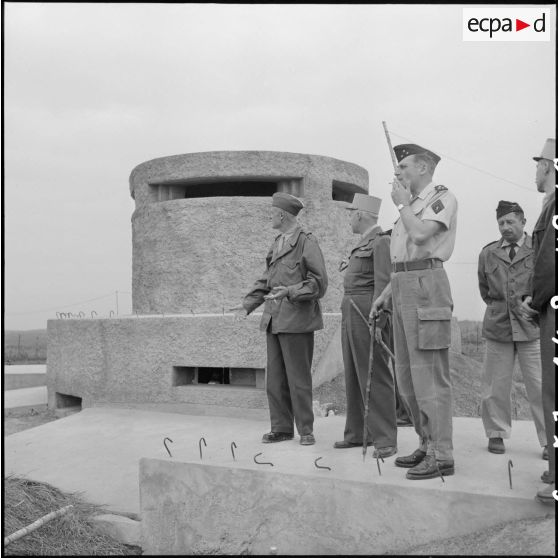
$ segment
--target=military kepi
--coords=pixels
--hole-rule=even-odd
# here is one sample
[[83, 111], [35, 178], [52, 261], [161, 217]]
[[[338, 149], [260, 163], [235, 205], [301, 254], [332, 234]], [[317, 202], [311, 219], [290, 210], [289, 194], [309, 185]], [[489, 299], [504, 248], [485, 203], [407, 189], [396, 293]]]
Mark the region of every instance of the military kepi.
[[519, 212], [523, 213], [523, 211], [519, 204], [515, 202], [500, 200], [496, 210], [497, 219], [512, 212]]
[[301, 200], [290, 194], [285, 193], [281, 192], [278, 192], [272, 195], [272, 206], [274, 206], [284, 210], [293, 215], [296, 216], [304, 206]]
[[441, 159], [440, 157], [431, 151], [420, 146], [415, 144], [399, 144], [401, 145], [394, 146], [393, 149], [398, 162], [400, 162], [405, 158], [411, 155], [421, 154], [425, 154], [432, 158], [436, 165]]
[[376, 197], [364, 194], [359, 193], [355, 193], [353, 199], [352, 204], [347, 207], [347, 209], [352, 210], [357, 210], [364, 211], [368, 212], [377, 217], [379, 214], [379, 212], [382, 201], [381, 199]]
[[545, 143], [542, 150], [541, 154], [537, 157], [533, 157], [534, 161], [538, 161], [541, 159], [553, 160], [556, 156], [556, 147], [554, 138], [548, 138]]

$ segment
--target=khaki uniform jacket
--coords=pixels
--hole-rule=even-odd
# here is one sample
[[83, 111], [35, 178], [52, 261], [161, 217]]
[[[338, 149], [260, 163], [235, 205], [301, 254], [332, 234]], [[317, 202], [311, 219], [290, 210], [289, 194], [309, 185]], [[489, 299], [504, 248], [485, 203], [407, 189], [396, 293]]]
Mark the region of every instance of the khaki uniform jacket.
[[538, 311], [542, 310], [549, 302], [555, 293], [555, 232], [552, 221], [555, 211], [555, 193], [553, 192], [552, 196], [545, 205], [533, 230], [533, 246], [535, 258], [534, 270], [531, 289], [527, 292], [532, 294], [533, 300], [531, 306]]
[[261, 330], [266, 331], [271, 321], [271, 333], [306, 333], [315, 331], [323, 328], [323, 320], [319, 299], [323, 297], [327, 289], [328, 281], [325, 263], [321, 250], [315, 237], [298, 227], [280, 251], [274, 257], [276, 245], [281, 235], [277, 236], [266, 257], [266, 271], [256, 282], [244, 299], [243, 306], [249, 314], [264, 302], [264, 296], [277, 286], [288, 286], [288, 296], [276, 301], [266, 299], [260, 327]]
[[508, 248], [502, 248], [503, 238], [484, 247], [479, 256], [478, 275], [480, 293], [487, 306], [483, 323], [483, 336], [488, 339], [501, 342], [524, 341], [530, 341], [538, 339], [540, 335], [538, 326], [522, 317], [520, 311], [522, 296], [527, 290], [532, 280], [534, 264], [534, 254], [531, 237], [527, 234], [523, 244], [518, 250], [512, 262], [509, 258]]
[[368, 292], [373, 293], [373, 300], [376, 299], [390, 281], [391, 270], [390, 251], [390, 236], [377, 227], [360, 240], [358, 244], [351, 251], [344, 279], [344, 290], [346, 294]]

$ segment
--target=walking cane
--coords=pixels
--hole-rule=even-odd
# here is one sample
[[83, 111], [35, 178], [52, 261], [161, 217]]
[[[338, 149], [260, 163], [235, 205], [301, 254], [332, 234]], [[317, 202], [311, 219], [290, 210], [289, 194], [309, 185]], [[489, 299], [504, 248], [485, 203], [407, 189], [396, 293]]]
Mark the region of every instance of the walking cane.
[[[369, 404], [371, 384], [373, 364], [374, 347], [375, 343], [374, 344], [377, 317], [373, 317], [372, 324], [370, 327], [371, 333], [371, 340], [369, 356], [368, 378], [367, 379], [365, 401], [363, 432], [363, 463], [367, 452], [368, 442], [368, 427], [367, 423], [369, 411]], [[351, 303], [356, 307], [356, 305], [351, 299]]]
[[[379, 342], [380, 345], [389, 356], [392, 360], [392, 363], [395, 359], [394, 353], [390, 350], [390, 349], [385, 343], [381, 337], [377, 338], [379, 339], [375, 339]], [[368, 320], [364, 317], [364, 316], [356, 304], [351, 300], [352, 305], [363, 320], [368, 326], [369, 324]], [[380, 310], [381, 313], [384, 310]]]
[[[367, 422], [369, 411], [369, 402], [371, 383], [373, 362], [374, 346], [374, 342], [376, 339], [376, 322], [378, 317], [374, 317], [371, 326], [354, 301], [351, 298], [350, 302], [352, 306], [370, 329], [371, 343], [369, 357], [369, 367], [366, 390], [363, 432], [363, 460], [364, 462], [367, 451], [367, 433], [368, 427]], [[392, 360], [392, 365], [394, 362], [394, 353], [391, 351], [380, 337], [378, 340], [380, 345], [383, 348]]]

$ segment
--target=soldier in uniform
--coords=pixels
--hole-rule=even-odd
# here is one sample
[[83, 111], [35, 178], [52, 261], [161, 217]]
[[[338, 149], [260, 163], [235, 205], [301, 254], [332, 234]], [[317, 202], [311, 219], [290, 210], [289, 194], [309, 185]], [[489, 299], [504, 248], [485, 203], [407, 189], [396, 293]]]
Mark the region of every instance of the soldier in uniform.
[[432, 179], [434, 170], [441, 157], [426, 149], [414, 144], [404, 144], [393, 147], [398, 162], [391, 196], [401, 215], [393, 227], [390, 247], [392, 266], [391, 282], [373, 304], [371, 311], [372, 317], [392, 299], [396, 376], [400, 394], [410, 412], [415, 429], [419, 437], [419, 448], [410, 455], [396, 458], [395, 465], [409, 469], [406, 478], [414, 480], [428, 479], [440, 475], [454, 475], [452, 432], [452, 395], [450, 379], [449, 352], [453, 303], [448, 279], [442, 263], [451, 257], [455, 242], [457, 209], [457, 199], [444, 185], [435, 185]]
[[556, 504], [553, 493], [555, 490], [555, 451], [553, 446], [555, 438], [555, 421], [553, 413], [555, 409], [555, 366], [553, 361], [555, 352], [554, 337], [556, 331], [555, 312], [551, 304], [555, 286], [555, 242], [556, 232], [553, 225], [555, 211], [556, 172], [554, 164], [556, 155], [555, 139], [548, 138], [539, 157], [532, 157], [537, 163], [535, 179], [538, 191], [544, 194], [542, 210], [533, 231], [534, 266], [532, 282], [522, 304], [524, 316], [539, 323], [541, 338], [540, 342], [542, 367], [542, 399], [549, 458], [549, 466], [541, 478], [548, 486], [538, 490], [536, 498], [543, 503]]
[[[391, 267], [389, 251], [390, 237], [382, 234], [381, 228], [377, 223], [381, 199], [367, 195], [356, 193], [350, 207], [350, 222], [353, 233], [362, 235], [346, 262], [342, 263], [340, 270], [345, 269], [341, 336], [344, 367], [347, 404], [344, 439], [333, 444], [338, 449], [363, 446], [363, 418], [368, 377], [371, 336], [369, 326], [352, 306], [351, 301], [355, 303], [364, 317], [368, 318], [373, 300], [382, 292], [390, 279]], [[397, 436], [394, 380], [388, 364], [388, 356], [375, 339], [374, 346], [367, 427], [368, 437], [375, 446], [374, 457], [389, 457], [397, 452]], [[377, 324], [386, 345], [391, 345], [391, 325], [384, 314], [381, 322]]]
[[[546, 445], [546, 438], [542, 405], [539, 329], [536, 324], [521, 315], [521, 297], [527, 290], [532, 277], [534, 258], [531, 237], [523, 231], [526, 222], [522, 208], [516, 202], [500, 201], [496, 210], [496, 218], [502, 238], [485, 246], [480, 253], [478, 267], [478, 277], [480, 293], [487, 306], [483, 323], [483, 335], [486, 339], [486, 350], [482, 383], [483, 396], [481, 408], [482, 419], [488, 441], [488, 451], [497, 454], [505, 453], [504, 438], [509, 438], [511, 430], [511, 394], [515, 359], [518, 359], [540, 444], [543, 449]], [[547, 452], [545, 447], [543, 458]]]
[[247, 316], [265, 301], [265, 305], [260, 325], [261, 330], [266, 331], [267, 349], [267, 366], [266, 385], [271, 421], [271, 431], [262, 437], [263, 444], [293, 439], [293, 418], [303, 446], [315, 444], [313, 433], [312, 384], [311, 368], [314, 343], [314, 331], [324, 328], [319, 300], [326, 292], [328, 281], [324, 259], [316, 238], [302, 230], [296, 218], [303, 205], [299, 199], [287, 193], [275, 193], [272, 198], [272, 227], [281, 233], [275, 239], [266, 257], [266, 270], [245, 297], [241, 308], [235, 310]]

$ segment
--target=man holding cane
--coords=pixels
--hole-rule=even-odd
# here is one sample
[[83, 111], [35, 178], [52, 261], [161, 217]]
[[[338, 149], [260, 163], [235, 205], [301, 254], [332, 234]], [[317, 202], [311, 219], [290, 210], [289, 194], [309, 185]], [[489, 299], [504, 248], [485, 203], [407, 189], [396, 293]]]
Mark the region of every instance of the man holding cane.
[[[344, 439], [334, 443], [334, 448], [345, 449], [363, 445], [365, 435], [375, 445], [374, 456], [385, 458], [397, 453], [397, 432], [394, 381], [388, 363], [388, 356], [376, 340], [372, 360], [372, 373], [369, 369], [371, 335], [367, 320], [373, 299], [383, 290], [390, 279], [390, 237], [383, 234], [377, 222], [382, 199], [364, 194], [356, 193], [351, 205], [347, 207], [350, 213], [350, 223], [353, 233], [362, 235], [357, 244], [352, 250], [347, 261], [340, 266], [340, 271], [345, 271], [342, 305], [342, 321], [341, 338], [345, 377], [347, 405]], [[391, 326], [385, 314], [377, 325], [386, 346], [391, 345]], [[366, 427], [362, 423], [365, 414], [367, 390], [369, 398], [369, 414], [365, 417]]]
[[454, 475], [452, 432], [452, 397], [449, 362], [449, 348], [451, 340], [451, 321], [453, 304], [449, 282], [442, 264], [452, 255], [456, 233], [457, 199], [445, 186], [433, 184], [432, 177], [440, 157], [432, 152], [415, 144], [404, 144], [393, 147], [398, 162], [392, 190], [392, 200], [401, 214], [392, 231], [390, 251], [392, 266], [391, 282], [373, 304], [371, 310], [372, 319], [392, 298], [396, 377], [401, 396], [409, 410], [419, 439], [419, 448], [410, 455], [395, 459], [396, 466], [408, 468], [407, 478], [413, 480], [429, 479], [441, 475]]

